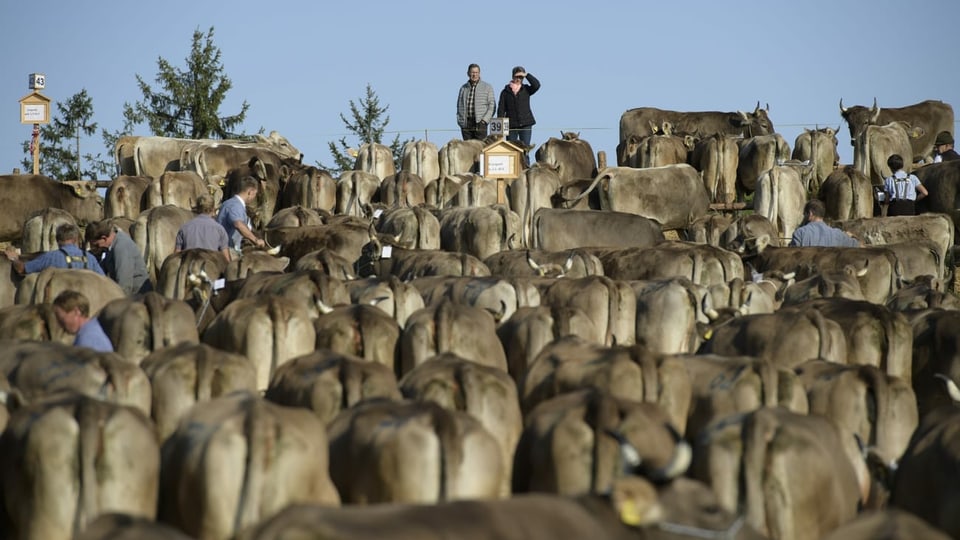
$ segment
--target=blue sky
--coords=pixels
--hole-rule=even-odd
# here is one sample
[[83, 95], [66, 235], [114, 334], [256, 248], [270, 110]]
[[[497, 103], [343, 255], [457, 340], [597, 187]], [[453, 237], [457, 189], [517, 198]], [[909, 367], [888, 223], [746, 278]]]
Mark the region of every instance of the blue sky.
[[[460, 135], [455, 122], [455, 99], [470, 62], [480, 63], [483, 77], [499, 91], [508, 80], [512, 65], [523, 65], [544, 84], [531, 103], [538, 122], [532, 135], [535, 145], [563, 131], [577, 131], [614, 164], [620, 114], [633, 107], [650, 106], [676, 110], [751, 110], [757, 103], [768, 104], [776, 129], [791, 143], [805, 127], [841, 126], [840, 155], [844, 164], [853, 161], [845, 124], [841, 124], [838, 102], [897, 107], [932, 98], [960, 106], [959, 34], [954, 23], [960, 6], [922, 0], [847, 1], [843, 0], [777, 1], [594, 2], [542, 1], [469, 3], [430, 0], [335, 2], [318, 1], [224, 2], [168, 0], [157, 2], [52, 0], [48, 2], [3, 2], [0, 8], [4, 31], [0, 68], [0, 172], [7, 173], [23, 159], [20, 143], [30, 137], [30, 126], [19, 124], [18, 100], [28, 93], [28, 73], [41, 72], [47, 76], [46, 97], [62, 101], [85, 88], [93, 100], [96, 121], [111, 132], [122, 127], [122, 104], [140, 99], [135, 74], [153, 84], [159, 56], [182, 68], [195, 30], [214, 28], [224, 67], [234, 86], [220, 112], [233, 115], [245, 99], [250, 105], [244, 131], [278, 130], [305, 154], [306, 163], [333, 163], [326, 143], [347, 134], [339, 117], [364, 95], [368, 82], [389, 110], [388, 131], [399, 131], [402, 138], [426, 138], [439, 146]], [[81, 152], [105, 152], [101, 138], [81, 139]], [[148, 135], [145, 125], [135, 134]]]

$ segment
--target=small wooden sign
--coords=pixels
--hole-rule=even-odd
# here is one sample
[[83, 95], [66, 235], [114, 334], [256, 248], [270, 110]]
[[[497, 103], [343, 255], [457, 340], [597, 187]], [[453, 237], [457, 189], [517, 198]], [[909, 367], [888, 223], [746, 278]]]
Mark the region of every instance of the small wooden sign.
[[519, 177], [521, 170], [521, 162], [522, 150], [514, 144], [503, 139], [500, 139], [484, 148], [481, 154], [481, 167], [480, 174], [487, 178], [515, 178]]
[[35, 91], [19, 100], [20, 108], [21, 124], [45, 124], [49, 123], [50, 103], [50, 99]]

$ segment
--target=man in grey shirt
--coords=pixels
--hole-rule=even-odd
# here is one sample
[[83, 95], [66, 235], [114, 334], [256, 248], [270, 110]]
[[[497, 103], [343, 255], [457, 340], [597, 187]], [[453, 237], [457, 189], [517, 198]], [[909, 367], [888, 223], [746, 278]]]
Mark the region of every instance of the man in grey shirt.
[[807, 202], [803, 209], [804, 219], [804, 225], [796, 229], [793, 234], [789, 247], [808, 247], [812, 246], [835, 247], [860, 247], [860, 242], [839, 229], [827, 225], [823, 220], [825, 213], [825, 204], [821, 201], [814, 199]]
[[87, 240], [96, 251], [103, 254], [101, 265], [106, 275], [118, 283], [127, 295], [131, 295], [151, 291], [152, 287], [146, 267], [145, 261], [140, 249], [127, 232], [119, 229], [108, 220], [104, 220], [87, 227]]
[[487, 136], [487, 125], [493, 117], [496, 106], [493, 87], [480, 79], [480, 67], [476, 64], [470, 64], [468, 68], [468, 81], [460, 87], [457, 103], [457, 122], [461, 130], [463, 140], [482, 139]]
[[181, 226], [177, 234], [175, 242], [175, 253], [188, 249], [200, 248], [221, 252], [227, 261], [231, 261], [228, 236], [226, 230], [215, 218], [215, 202], [213, 197], [203, 193], [197, 200], [195, 210], [198, 215], [194, 218]]

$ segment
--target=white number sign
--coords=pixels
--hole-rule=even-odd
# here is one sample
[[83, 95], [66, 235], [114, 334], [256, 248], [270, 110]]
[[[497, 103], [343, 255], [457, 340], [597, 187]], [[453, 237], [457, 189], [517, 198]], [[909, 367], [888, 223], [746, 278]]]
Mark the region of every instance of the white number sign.
[[44, 89], [45, 85], [45, 75], [38, 73], [34, 73], [29, 75], [29, 88], [32, 90], [39, 90]]
[[492, 118], [489, 124], [489, 135], [504, 135], [508, 134], [509, 130], [509, 118]]

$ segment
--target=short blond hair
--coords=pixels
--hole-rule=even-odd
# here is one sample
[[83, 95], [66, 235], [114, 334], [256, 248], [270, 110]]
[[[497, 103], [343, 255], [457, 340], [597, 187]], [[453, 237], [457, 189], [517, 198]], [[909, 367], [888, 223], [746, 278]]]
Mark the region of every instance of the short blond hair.
[[65, 312], [69, 312], [75, 309], [79, 309], [80, 313], [85, 317], [89, 317], [90, 309], [89, 299], [81, 292], [73, 290], [65, 290], [56, 297], [53, 302], [53, 306], [57, 307]]

